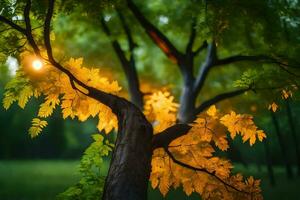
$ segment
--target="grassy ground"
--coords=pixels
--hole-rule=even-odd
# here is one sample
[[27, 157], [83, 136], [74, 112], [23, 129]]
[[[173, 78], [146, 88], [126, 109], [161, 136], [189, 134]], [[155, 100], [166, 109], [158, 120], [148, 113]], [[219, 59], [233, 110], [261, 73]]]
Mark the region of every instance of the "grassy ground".
[[76, 169], [77, 164], [78, 166], [78, 161], [2, 161], [0, 164], [0, 200], [34, 200], [41, 199], [45, 200], [49, 199], [54, 199], [55, 195], [63, 191], [69, 185], [75, 183], [78, 179], [78, 175]]
[[[55, 199], [55, 195], [63, 191], [69, 186], [77, 182], [79, 178], [77, 171], [78, 161], [0, 161], [0, 200], [40, 200]], [[265, 199], [276, 200], [294, 200], [299, 199], [298, 194], [300, 187], [300, 178], [294, 179], [288, 181], [285, 176], [284, 168], [278, 167], [275, 168], [276, 179], [277, 181], [277, 186], [273, 187], [270, 186], [267, 179], [267, 172], [265, 168], [259, 171], [254, 167], [250, 167], [246, 169], [238, 165], [236, 171], [241, 171], [247, 174], [251, 174], [262, 179], [262, 187]], [[198, 196], [194, 194], [189, 197], [185, 196], [182, 191], [179, 190], [175, 191], [171, 191], [166, 198], [168, 200], [188, 200], [195, 199], [200, 200]], [[150, 190], [149, 193], [149, 199], [153, 199], [158, 200], [163, 199], [158, 191]]]

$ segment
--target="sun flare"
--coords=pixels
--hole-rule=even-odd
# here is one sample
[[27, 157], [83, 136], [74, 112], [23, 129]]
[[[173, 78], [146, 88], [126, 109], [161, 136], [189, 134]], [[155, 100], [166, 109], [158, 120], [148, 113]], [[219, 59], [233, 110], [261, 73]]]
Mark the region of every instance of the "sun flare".
[[33, 69], [37, 71], [41, 70], [43, 66], [43, 63], [38, 59], [37, 59], [33, 61], [32, 64]]

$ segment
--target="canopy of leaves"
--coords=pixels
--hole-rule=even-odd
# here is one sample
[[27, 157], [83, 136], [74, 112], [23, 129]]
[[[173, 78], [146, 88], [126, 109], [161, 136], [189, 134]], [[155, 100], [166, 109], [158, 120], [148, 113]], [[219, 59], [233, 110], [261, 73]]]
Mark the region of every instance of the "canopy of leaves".
[[[18, 105], [23, 109], [30, 97], [34, 96], [35, 97], [43, 96], [45, 100], [40, 106], [38, 113], [38, 117], [42, 118], [46, 118], [50, 116], [57, 105], [61, 106], [63, 117], [64, 119], [68, 117], [74, 119], [76, 116], [80, 121], [84, 121], [91, 117], [99, 117], [98, 127], [99, 131], [105, 130], [108, 134], [113, 128], [117, 129], [117, 121], [116, 116], [112, 113], [111, 109], [95, 100], [88, 97], [84, 94], [84, 91], [80, 92], [73, 89], [69, 79], [66, 75], [49, 65], [44, 65], [42, 70], [37, 72], [32, 69], [30, 63], [34, 58], [28, 53], [22, 54], [23, 64], [22, 68], [18, 71], [16, 77], [9, 82], [6, 87], [6, 91], [4, 95], [3, 104], [7, 110], [14, 101], [18, 101]], [[72, 58], [64, 63], [71, 70], [73, 74], [92, 87], [99, 88], [106, 92], [117, 94], [121, 89], [116, 81], [111, 82], [106, 78], [100, 75], [99, 69], [82, 67], [83, 59], [74, 59]], [[33, 120], [33, 125], [29, 130], [30, 135], [33, 137], [37, 136], [41, 131], [41, 129], [47, 125], [46, 123], [40, 123], [39, 119]]]
[[[193, 48], [194, 52], [204, 41], [216, 42], [218, 57], [222, 59], [234, 55], [266, 55], [275, 58], [266, 63], [240, 62], [230, 63], [229, 68], [223, 68], [211, 75], [202, 98], [214, 91], [218, 92], [233, 86], [252, 89], [256, 91], [265, 91], [262, 96], [269, 101], [277, 97], [289, 98], [298, 87], [299, 83], [297, 71], [299, 62], [297, 57], [300, 51], [299, 38], [299, 1], [245, 1], [218, 1], [181, 1], [156, 0], [136, 3], [148, 19], [167, 35], [182, 53], [190, 35], [191, 19], [195, 19], [195, 26], [198, 35]], [[223, 114], [213, 106], [198, 116], [189, 132], [173, 141], [166, 147], [154, 150], [152, 162], [151, 183], [154, 188], [158, 187], [162, 194], [166, 195], [170, 188], [182, 185], [187, 196], [196, 191], [205, 199], [261, 199], [259, 182], [251, 177], [245, 179], [240, 175], [231, 175], [232, 163], [215, 155], [216, 151], [224, 151], [228, 149], [227, 130], [233, 140], [239, 134], [243, 141], [253, 145], [257, 140], [262, 141], [267, 135], [255, 125], [251, 116], [234, 112]], [[174, 64], [163, 56], [139, 27], [123, 1], [70, 1], [58, 1], [55, 11], [60, 14], [54, 15], [52, 38], [55, 56], [74, 76], [85, 84], [110, 94], [120, 95], [121, 88], [117, 82], [106, 77], [99, 68], [83, 67], [83, 58], [68, 58], [72, 56], [94, 57], [93, 61], [87, 59], [91, 65], [98, 64], [111, 66], [119, 62], [106, 48], [113, 41], [119, 41], [123, 49], [127, 52], [130, 48], [126, 41], [126, 35], [123, 29], [114, 28], [109, 37], [103, 35], [99, 27], [102, 16], [110, 27], [119, 27], [120, 23], [116, 11], [121, 10], [127, 20], [131, 22], [133, 37], [138, 45], [133, 52], [126, 53], [125, 58], [136, 55], [137, 70], [142, 77], [157, 81], [159, 85], [172, 84], [176, 95], [182, 89], [178, 71], [174, 73]], [[85, 89], [69, 80], [68, 76], [46, 62], [41, 71], [33, 71], [30, 64], [35, 58], [25, 39], [7, 26], [1, 24], [4, 33], [0, 40], [1, 47], [5, 46], [0, 56], [4, 60], [8, 54], [20, 58], [21, 66], [17, 74], [7, 85], [3, 105], [7, 110], [15, 101], [23, 109], [31, 97], [40, 97], [44, 99], [37, 113], [39, 118], [34, 118], [29, 132], [32, 137], [36, 137], [47, 124], [44, 119], [50, 116], [56, 107], [61, 106], [63, 118], [69, 117], [84, 121], [91, 117], [99, 117], [98, 130], [108, 133], [117, 128], [117, 119], [110, 109], [99, 102], [86, 96]], [[145, 95], [144, 114], [153, 125], [156, 134], [175, 124], [177, 117], [177, 110], [179, 106], [169, 92], [164, 91]], [[42, 26], [47, 5], [46, 1], [34, 1], [32, 8], [32, 31], [38, 45], [42, 46]], [[0, 0], [0, 14], [20, 25], [24, 22], [22, 15], [25, 1], [16, 1]], [[205, 55], [201, 54], [194, 62], [199, 66]], [[50, 60], [44, 51], [41, 56], [45, 61]], [[270, 107], [274, 112], [277, 108], [275, 103]], [[86, 153], [89, 154], [95, 150], [91, 147]], [[197, 75], [198, 66], [191, 73]], [[90, 161], [83, 159], [83, 165]], [[246, 71], [241, 67], [252, 68]], [[69, 28], [73, 23], [75, 28]], [[92, 28], [96, 31], [86, 31]]]

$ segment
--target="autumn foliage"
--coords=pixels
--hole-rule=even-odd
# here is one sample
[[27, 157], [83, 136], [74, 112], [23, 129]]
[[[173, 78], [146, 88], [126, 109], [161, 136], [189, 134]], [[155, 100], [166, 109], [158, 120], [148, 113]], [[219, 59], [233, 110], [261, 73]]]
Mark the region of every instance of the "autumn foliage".
[[[262, 141], [266, 136], [264, 132], [258, 129], [251, 115], [237, 114], [233, 111], [224, 115], [215, 106], [211, 106], [206, 112], [198, 115], [196, 120], [190, 124], [192, 127], [187, 134], [171, 142], [168, 147], [155, 149], [152, 158], [152, 168], [150, 180], [153, 188], [159, 188], [162, 194], [166, 195], [171, 187], [177, 188], [181, 185], [188, 196], [193, 192], [197, 192], [205, 199], [217, 198], [228, 199], [261, 199], [259, 180], [255, 180], [251, 177], [244, 179], [241, 174], [231, 175], [233, 166], [230, 161], [215, 155], [218, 150], [225, 151], [229, 148], [227, 131], [233, 140], [239, 134], [244, 142], [248, 141], [252, 146], [257, 140]], [[37, 116], [32, 121], [32, 125], [28, 130], [32, 138], [38, 136], [47, 123], [46, 118], [52, 115], [53, 111], [57, 106], [61, 107], [63, 118], [76, 118], [80, 121], [84, 121], [91, 117], [98, 117], [99, 121], [97, 127], [99, 131], [103, 131], [108, 134], [114, 129], [117, 130], [117, 119], [110, 108], [91, 98], [86, 96], [83, 88], [79, 91], [73, 89], [67, 76], [50, 65], [45, 64], [39, 75], [38, 79], [31, 71], [30, 66], [23, 65], [16, 77], [8, 83], [3, 104], [7, 110], [14, 101], [23, 109], [30, 98], [42, 96], [44, 100], [40, 105]], [[144, 114], [153, 125], [154, 133], [159, 133], [176, 123], [176, 117], [179, 104], [175, 102], [174, 98], [168, 91], [157, 91], [145, 97]], [[83, 58], [76, 59], [72, 58], [64, 63], [76, 76], [86, 84], [112, 94], [118, 94], [121, 89], [116, 81], [110, 81], [105, 77], [101, 75], [101, 69], [83, 67]], [[22, 54], [24, 59], [29, 54]]]
[[[47, 120], [53, 113], [56, 108], [60, 108], [63, 119], [70, 118], [83, 122], [90, 118], [97, 118], [98, 133], [93, 137], [95, 141], [86, 152], [82, 164], [84, 174], [91, 175], [94, 164], [98, 169], [103, 161], [101, 156], [107, 156], [113, 148], [111, 166], [105, 182], [103, 199], [108, 200], [147, 199], [148, 178], [153, 188], [158, 188], [164, 197], [171, 188], [182, 187], [187, 196], [196, 191], [203, 199], [238, 199], [261, 200], [260, 180], [232, 173], [233, 165], [229, 160], [220, 156], [230, 148], [229, 140], [240, 137], [243, 142], [252, 145], [266, 138], [266, 134], [255, 125], [252, 115], [235, 113], [232, 109], [226, 112], [216, 107], [219, 102], [251, 92], [270, 91], [269, 98], [260, 98], [265, 100], [264, 107], [269, 104], [269, 110], [276, 111], [278, 106], [271, 96], [281, 96], [284, 100], [291, 97], [293, 88], [297, 89], [297, 81], [293, 81], [294, 71], [288, 60], [295, 64], [289, 55], [279, 56], [285, 52], [276, 51], [280, 45], [286, 46], [287, 40], [278, 40], [280, 33], [287, 34], [284, 14], [274, 14], [286, 12], [281, 10], [281, 3], [259, 1], [249, 4], [248, 1], [231, 4], [224, 2], [202, 2], [198, 5], [192, 1], [170, 5], [163, 9], [177, 11], [165, 18], [177, 23], [166, 27], [165, 30], [175, 28], [170, 34], [170, 40], [166, 33], [144, 14], [150, 8], [156, 10], [153, 16], [160, 14], [162, 2], [146, 3], [143, 9], [139, 9], [140, 5], [133, 0], [105, 2], [108, 12], [96, 1], [88, 1], [92, 4], [81, 1], [45, 1], [41, 10], [39, 3], [28, 0], [11, 5], [11, 1], [4, 1], [7, 6], [0, 11], [0, 22], [9, 28], [3, 32], [17, 31], [10, 34], [23, 36], [12, 44], [26, 42], [18, 49], [17, 54], [21, 65], [15, 76], [6, 86], [3, 103], [6, 110], [15, 102], [23, 109], [31, 98], [42, 100], [28, 131], [32, 138], [37, 137], [47, 125]], [[70, 58], [72, 54], [63, 54], [62, 48], [56, 52], [60, 42], [55, 42], [54, 23], [60, 28], [58, 21], [73, 12], [78, 18], [74, 21], [86, 20], [86, 27], [102, 28], [122, 67], [127, 83], [128, 91], [122, 91], [118, 82], [106, 76], [100, 67], [86, 66], [82, 58]], [[151, 84], [145, 87], [147, 92], [143, 91], [143, 80], [139, 80], [137, 64], [142, 57], [135, 54], [144, 47], [150, 47], [144, 35], [148, 36], [156, 46], [161, 49], [171, 63], [177, 65], [182, 81], [180, 88], [180, 103], [176, 102], [178, 95], [173, 96], [170, 91], [164, 88], [153, 90]], [[221, 69], [215, 83], [221, 87], [211, 87], [217, 95], [208, 94], [208, 99], [199, 101], [200, 93], [205, 92], [209, 72], [217, 68]], [[134, 33], [137, 29], [126, 22], [133, 17], [146, 34]], [[109, 134], [118, 132], [114, 145], [98, 134]], [[274, 24], [270, 25], [267, 13], [273, 14]], [[242, 74], [241, 67], [242, 63], [251, 68]], [[231, 80], [229, 85], [227, 79], [237, 78], [237, 74], [241, 75], [239, 80]], [[277, 32], [271, 41], [265, 37]], [[177, 42], [182, 37], [187, 45], [183, 51], [183, 41]], [[284, 30], [273, 29], [284, 24]], [[39, 23], [43, 29], [32, 28]], [[16, 5], [16, 14], [10, 10]], [[244, 20], [238, 19], [242, 11]], [[111, 29], [116, 24], [122, 28]], [[99, 156], [98, 147], [104, 151]], [[32, 67], [32, 63], [38, 63], [38, 67]], [[23, 17], [19, 22], [13, 18]], [[227, 90], [233, 85], [235, 90]], [[232, 68], [239, 64], [238, 70]], [[258, 70], [254, 69], [254, 65], [258, 65]], [[96, 194], [101, 191], [97, 187]]]
[[[99, 117], [99, 122], [97, 126], [99, 131], [105, 130], [106, 133], [110, 133], [113, 128], [117, 129], [117, 121], [116, 117], [108, 107], [93, 99], [88, 97], [84, 94], [84, 90], [82, 87], [82, 93], [73, 89], [67, 76], [50, 65], [45, 65], [42, 70], [43, 71], [35, 72], [39, 74], [38, 78], [30, 71], [30, 65], [25, 65], [17, 74], [15, 78], [10, 81], [7, 86], [5, 96], [3, 102], [4, 107], [8, 109], [13, 102], [17, 101], [20, 107], [24, 108], [30, 97], [40, 97], [42, 94], [45, 100], [40, 106], [37, 116], [38, 118], [33, 119], [32, 126], [29, 130], [29, 134], [33, 137], [37, 136], [47, 124], [47, 123], [44, 119], [52, 115], [54, 109], [58, 106], [60, 106], [62, 110], [62, 115], [64, 119], [68, 117], [72, 119], [76, 118], [80, 121], [84, 121], [91, 117]], [[111, 82], [106, 78], [101, 75], [99, 69], [82, 67], [83, 59], [74, 59], [72, 58], [65, 62], [65, 66], [69, 67], [74, 74], [84, 82], [92, 87], [99, 88], [106, 92], [116, 94], [122, 89], [115, 80]], [[22, 56], [26, 57], [27, 53]]]
[[[241, 174], [231, 176], [231, 170], [233, 166], [229, 160], [215, 156], [214, 154], [217, 150], [226, 151], [229, 147], [227, 139], [227, 129], [232, 139], [236, 137], [237, 133], [241, 135], [244, 142], [249, 141], [252, 146], [257, 138], [261, 141], [266, 137], [265, 133], [257, 128], [253, 121], [251, 116], [237, 114], [233, 111], [229, 114], [223, 115], [212, 105], [204, 114], [199, 115], [197, 119], [192, 123], [192, 127], [187, 134], [171, 142], [167, 149], [159, 148], [154, 151], [152, 162], [151, 183], [153, 188], [159, 188], [162, 194], [166, 195], [172, 185], [175, 189], [182, 185], [186, 194], [189, 195], [193, 192], [197, 192], [205, 199], [215, 198], [226, 199], [258, 199], [262, 198], [260, 194], [259, 180], [255, 180], [251, 177], [245, 180]], [[154, 125], [155, 134], [163, 130], [174, 124], [176, 120], [176, 113], [178, 105], [174, 102], [174, 98], [167, 92], [157, 92], [150, 96], [146, 102], [145, 113], [148, 118]]]

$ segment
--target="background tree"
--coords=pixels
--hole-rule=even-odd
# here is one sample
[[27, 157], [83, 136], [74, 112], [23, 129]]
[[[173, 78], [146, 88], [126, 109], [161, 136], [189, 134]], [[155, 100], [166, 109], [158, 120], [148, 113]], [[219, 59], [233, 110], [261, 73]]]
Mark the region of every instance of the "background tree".
[[[145, 199], [150, 171], [151, 154], [153, 153], [151, 179], [153, 187], [159, 187], [162, 193], [166, 194], [170, 185], [177, 186], [181, 183], [187, 195], [196, 190], [204, 199], [213, 196], [221, 198], [260, 198], [258, 182], [250, 178], [244, 183], [241, 176], [228, 176], [232, 165], [227, 161], [214, 156], [211, 143], [215, 144], [220, 150], [226, 150], [228, 146], [224, 128], [228, 128], [232, 138], [238, 133], [243, 136], [243, 141], [250, 141], [251, 146], [257, 138], [261, 140], [266, 136], [254, 124], [251, 117], [244, 115], [238, 115], [234, 112], [223, 116], [212, 105], [222, 100], [242, 93], [249, 90], [260, 90], [267, 89], [271, 92], [275, 88], [275, 94], [284, 89], [292, 89], [298, 82], [294, 78], [296, 74], [290, 70], [291, 64], [286, 64], [287, 60], [293, 60], [283, 56], [282, 61], [277, 55], [273, 57], [263, 55], [249, 56], [240, 55], [219, 59], [216, 49], [220, 42], [223, 24], [221, 19], [227, 19], [222, 15], [215, 15], [215, 10], [230, 9], [213, 3], [211, 14], [206, 9], [205, 15], [212, 15], [212, 22], [206, 24], [211, 34], [208, 45], [204, 42], [199, 51], [207, 46], [207, 56], [197, 78], [193, 78], [193, 41], [195, 37], [194, 21], [191, 24], [192, 28], [190, 39], [187, 48], [186, 54], [180, 53], [168, 39], [142, 15], [133, 2], [127, 1], [128, 7], [154, 41], [172, 61], [179, 65], [183, 78], [185, 87], [182, 92], [178, 118], [180, 122], [192, 122], [199, 113], [210, 107], [208, 111], [197, 118], [193, 127], [185, 124], [176, 124], [176, 105], [168, 92], [158, 92], [151, 96], [145, 105], [145, 115], [140, 111], [141, 106], [140, 102], [133, 98], [133, 91], [137, 91], [138, 85], [133, 89], [129, 86], [132, 97], [137, 107], [123, 98], [116, 96], [120, 89], [116, 82], [110, 82], [99, 75], [99, 71], [82, 67], [82, 59], [57, 59], [60, 55], [59, 49], [52, 49], [51, 44], [50, 24], [54, 11], [54, 1], [49, 1], [49, 6], [45, 6], [35, 3], [34, 20], [38, 25], [42, 21], [43, 31], [33, 29], [30, 15], [31, 1], [18, 2], [17, 6], [6, 4], [3, 15], [0, 20], [14, 31], [8, 30], [13, 36], [16, 30], [22, 37], [15, 37], [14, 43], [25, 41], [30, 45], [23, 48], [30, 47], [29, 51], [23, 49], [20, 56], [23, 66], [13, 81], [8, 84], [3, 105], [7, 108], [15, 101], [23, 108], [30, 97], [34, 96], [45, 95], [45, 102], [41, 105], [38, 116], [44, 118], [50, 116], [57, 105], [61, 105], [63, 117], [76, 117], [83, 122], [89, 117], [99, 115], [100, 121], [98, 128], [109, 132], [118, 125], [118, 132], [110, 168], [104, 188], [104, 199]], [[245, 73], [237, 83], [242, 89], [232, 92], [220, 94], [196, 107], [196, 99], [210, 68], [244, 60], [260, 60], [271, 63], [267, 71], [252, 71]], [[32, 63], [30, 50], [45, 63], [45, 68], [38, 76], [28, 66]], [[47, 123], [43, 119], [35, 118], [29, 132], [35, 137]], [[125, 74], [135, 73], [132, 54], [125, 64], [131, 63], [125, 70]], [[24, 16], [24, 23], [15, 22], [6, 17]], [[93, 1], [84, 5], [99, 11], [103, 10]], [[129, 40], [130, 38], [123, 15], [119, 13], [120, 19]], [[261, 4], [271, 11], [277, 11], [278, 7], [273, 7], [268, 4]], [[106, 34], [111, 34], [102, 17], [102, 25]], [[246, 10], [252, 5], [246, 4], [238, 5]], [[276, 80], [262, 84], [268, 78]], [[150, 122], [154, 123], [154, 137]], [[228, 19], [234, 20], [234, 12]], [[189, 162], [186, 158], [191, 158], [191, 153], [194, 158]], [[67, 8], [68, 3], [59, 5]], [[182, 7], [188, 9], [193, 4]], [[282, 85], [274, 84], [280, 80]], [[282, 76], [282, 68], [286, 75]], [[137, 84], [136, 74], [134, 80]], [[193, 145], [191, 141], [198, 142]], [[194, 150], [199, 155], [194, 155]], [[203, 5], [207, 9], [209, 5]], [[13, 12], [10, 8], [16, 8]]]

